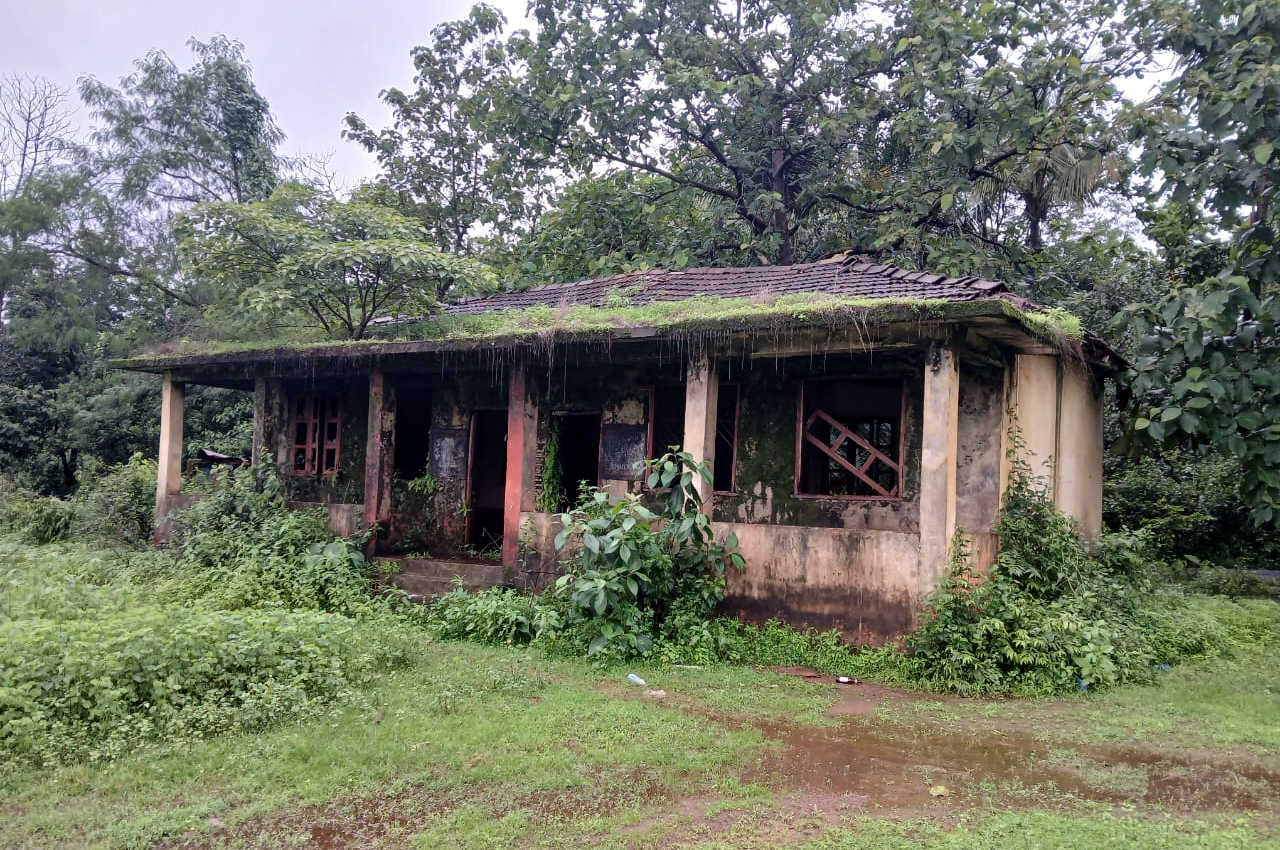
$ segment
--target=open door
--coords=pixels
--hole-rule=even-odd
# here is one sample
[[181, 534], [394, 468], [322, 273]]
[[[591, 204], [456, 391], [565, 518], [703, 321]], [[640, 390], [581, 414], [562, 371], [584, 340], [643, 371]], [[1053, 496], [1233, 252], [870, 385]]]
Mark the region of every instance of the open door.
[[472, 415], [470, 441], [471, 445], [468, 484], [468, 504], [467, 543], [486, 556], [500, 557], [504, 528], [504, 506], [506, 475], [507, 412], [503, 410], [475, 411]]

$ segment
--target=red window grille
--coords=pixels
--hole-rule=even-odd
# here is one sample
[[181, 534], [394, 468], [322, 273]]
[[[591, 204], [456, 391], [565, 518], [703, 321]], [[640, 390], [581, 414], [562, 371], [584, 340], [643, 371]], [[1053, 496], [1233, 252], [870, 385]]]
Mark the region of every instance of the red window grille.
[[292, 473], [299, 475], [334, 476], [339, 467], [341, 425], [340, 402], [338, 396], [329, 394], [318, 394], [298, 397], [294, 405], [293, 432], [293, 450]]
[[904, 392], [901, 380], [815, 379], [802, 383], [797, 441], [797, 495], [846, 498], [901, 499], [902, 435]]

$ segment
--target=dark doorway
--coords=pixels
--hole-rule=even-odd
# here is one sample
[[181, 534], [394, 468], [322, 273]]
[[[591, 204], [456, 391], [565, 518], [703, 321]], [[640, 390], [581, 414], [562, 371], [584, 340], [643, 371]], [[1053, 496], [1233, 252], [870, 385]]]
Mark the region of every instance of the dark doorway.
[[718, 388], [718, 397], [713, 478], [713, 489], [717, 492], [733, 492], [735, 483], [736, 445], [738, 418], [738, 385], [722, 383]]
[[401, 480], [408, 481], [420, 478], [428, 471], [429, 441], [431, 422], [431, 393], [428, 386], [407, 382], [397, 382], [395, 433], [395, 475]]
[[559, 456], [561, 473], [560, 492], [568, 503], [565, 508], [577, 504], [582, 485], [597, 486], [599, 482], [601, 428], [602, 418], [600, 412], [557, 414], [559, 430]]
[[685, 385], [660, 385], [654, 388], [651, 416], [652, 422], [652, 444], [649, 448], [650, 457], [659, 457], [667, 453], [674, 446], [678, 452], [684, 438], [686, 391]]
[[507, 411], [476, 411], [472, 415], [469, 490], [468, 543], [484, 556], [500, 557], [504, 526], [504, 508], [506, 472]]

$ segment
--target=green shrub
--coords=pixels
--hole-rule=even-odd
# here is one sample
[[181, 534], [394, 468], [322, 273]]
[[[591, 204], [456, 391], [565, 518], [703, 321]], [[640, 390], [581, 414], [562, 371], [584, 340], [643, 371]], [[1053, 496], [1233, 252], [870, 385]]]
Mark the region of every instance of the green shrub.
[[586, 653], [620, 659], [649, 653], [659, 639], [670, 648], [693, 641], [709, 652], [717, 637], [706, 624], [724, 595], [726, 568], [742, 568], [742, 557], [735, 552], [736, 539], [730, 534], [722, 544], [715, 541], [709, 518], [700, 511], [701, 500], [694, 483], [696, 475], [710, 483], [711, 472], [686, 453], [671, 453], [647, 463], [646, 485], [661, 498], [661, 511], [651, 511], [636, 494], [613, 500], [602, 490], [587, 490], [574, 512], [560, 515], [561, 528], [554, 545], [563, 552], [571, 542], [576, 545], [555, 590], [569, 600], [567, 631], [585, 637]]
[[776, 620], [768, 620], [762, 627], [728, 620], [722, 622], [731, 626], [734, 633], [726, 660], [757, 666], [785, 666], [812, 667], [822, 674], [872, 678], [883, 683], [907, 684], [913, 680], [912, 661], [892, 644], [876, 649], [850, 647], [838, 630], [802, 630]]
[[256, 472], [243, 468], [220, 473], [220, 486], [189, 509], [173, 517], [173, 538], [178, 551], [179, 599], [227, 609], [261, 606], [328, 611], [356, 615], [375, 614], [385, 608], [385, 601], [371, 597], [372, 580], [358, 541], [332, 538], [324, 510], [297, 511], [286, 508], [282, 489], [268, 464]]
[[1280, 598], [1280, 579], [1258, 575], [1247, 570], [1217, 567], [1210, 564], [1199, 563], [1190, 559], [1182, 559], [1170, 566], [1168, 573], [1170, 579], [1181, 583], [1188, 589], [1196, 593], [1233, 598]]
[[1232, 459], [1180, 449], [1136, 460], [1109, 458], [1104, 500], [1104, 520], [1109, 530], [1144, 530], [1152, 557], [1164, 561], [1203, 561], [1231, 567], [1265, 568], [1280, 559], [1280, 531], [1273, 527], [1254, 527], [1249, 509], [1239, 494], [1240, 465]]
[[197, 737], [303, 715], [338, 697], [363, 677], [408, 659], [410, 637], [393, 627], [374, 632], [345, 617], [311, 612], [261, 611], [226, 612], [176, 606], [141, 606], [108, 615], [70, 620], [23, 619], [0, 623], [0, 751], [11, 759], [51, 763], [86, 754], [101, 757], [124, 751], [137, 739]]
[[561, 613], [540, 597], [509, 588], [494, 588], [473, 592], [456, 585], [453, 590], [427, 605], [423, 618], [433, 635], [443, 639], [466, 639], [488, 644], [527, 645], [542, 633], [557, 630], [561, 625]]
[[23, 539], [30, 543], [39, 545], [68, 540], [71, 536], [76, 519], [76, 511], [72, 504], [56, 497], [36, 497], [27, 503], [25, 521], [22, 525], [21, 532]]
[[154, 520], [157, 467], [155, 461], [136, 453], [126, 463], [117, 465], [96, 476], [82, 475], [80, 486], [74, 498], [77, 529], [92, 538], [108, 543], [137, 544], [149, 541], [152, 535]]
[[907, 637], [906, 645], [925, 685], [966, 694], [992, 693], [1049, 694], [1151, 680], [1156, 666], [1224, 651], [1227, 636], [1213, 619], [1195, 615], [1180, 594], [1159, 584], [1144, 548], [1145, 535], [1113, 535], [1105, 540], [1092, 556], [1067, 519], [1035, 484], [1023, 465], [1015, 465], [996, 530], [1002, 546], [993, 568], [983, 576], [973, 574], [962, 538], [956, 537], [951, 572], [928, 601], [918, 631]]
[[9, 475], [0, 475], [0, 531], [8, 533], [20, 534], [29, 517], [30, 503], [38, 498], [34, 492]]

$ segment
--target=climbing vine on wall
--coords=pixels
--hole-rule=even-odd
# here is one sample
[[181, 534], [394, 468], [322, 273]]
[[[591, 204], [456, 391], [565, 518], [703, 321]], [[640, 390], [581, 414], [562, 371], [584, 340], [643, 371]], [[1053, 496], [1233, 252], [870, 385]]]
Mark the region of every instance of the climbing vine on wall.
[[562, 464], [559, 452], [560, 436], [560, 424], [558, 418], [552, 417], [544, 450], [541, 484], [536, 501], [539, 511], [550, 513], [558, 512], [563, 506], [564, 496], [562, 482]]

